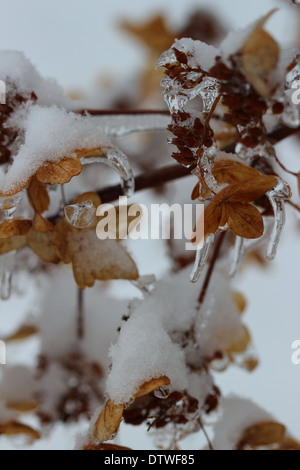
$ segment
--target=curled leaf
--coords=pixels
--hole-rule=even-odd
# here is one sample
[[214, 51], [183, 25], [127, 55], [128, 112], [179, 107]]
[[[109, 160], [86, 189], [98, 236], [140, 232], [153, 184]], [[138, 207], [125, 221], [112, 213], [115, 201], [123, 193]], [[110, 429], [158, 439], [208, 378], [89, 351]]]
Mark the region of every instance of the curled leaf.
[[40, 214], [48, 210], [50, 204], [50, 200], [46, 184], [42, 183], [35, 178], [33, 178], [27, 190], [28, 199], [31, 205], [36, 212]]
[[276, 67], [279, 59], [280, 51], [279, 46], [269, 33], [262, 28], [267, 20], [276, 10], [273, 10], [260, 22], [255, 30], [250, 34], [245, 43], [242, 50], [242, 63], [245, 75], [249, 82], [251, 84], [258, 94], [266, 98], [270, 96], [271, 92], [268, 82], [269, 75]]
[[19, 422], [15, 421], [10, 421], [4, 424], [0, 424], [0, 435], [3, 434], [8, 436], [25, 435], [31, 438], [32, 439], [36, 440], [40, 439], [40, 433], [32, 428], [31, 427]]
[[35, 176], [38, 181], [42, 183], [51, 184], [63, 184], [67, 183], [75, 176], [79, 175], [82, 170], [80, 160], [73, 158], [65, 158], [60, 161], [56, 162], [50, 162], [38, 169]]
[[23, 325], [16, 331], [10, 335], [4, 338], [4, 340], [6, 343], [10, 342], [21, 341], [37, 334], [38, 333], [38, 329], [36, 326], [32, 325]]
[[52, 231], [53, 232], [55, 228], [53, 224], [49, 221], [43, 217], [38, 213], [36, 213], [34, 220], [33, 227], [34, 231], [43, 233], [46, 232]]
[[283, 440], [286, 430], [285, 426], [279, 423], [270, 421], [271, 422], [261, 422], [254, 425], [246, 429], [242, 437], [240, 442], [242, 446], [248, 445], [252, 447], [266, 446], [279, 443]]
[[114, 404], [111, 400], [108, 400], [104, 406], [95, 424], [93, 432], [95, 438], [102, 442], [112, 439], [117, 431], [120, 425], [123, 414], [124, 409], [124, 405], [118, 405]]

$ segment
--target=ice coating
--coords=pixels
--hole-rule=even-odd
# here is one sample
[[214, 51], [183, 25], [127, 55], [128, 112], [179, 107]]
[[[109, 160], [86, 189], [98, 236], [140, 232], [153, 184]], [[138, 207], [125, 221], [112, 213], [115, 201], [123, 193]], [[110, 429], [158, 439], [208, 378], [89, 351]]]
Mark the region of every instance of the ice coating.
[[70, 225], [77, 228], [88, 228], [96, 224], [96, 209], [92, 201], [89, 200], [84, 202], [74, 204], [66, 206], [64, 209], [65, 216]]
[[[10, 252], [0, 256], [0, 300], [7, 300], [10, 298], [12, 289], [12, 279], [15, 263], [16, 252]], [[2, 211], [5, 221], [12, 220], [15, 212], [22, 199], [22, 192], [16, 196], [0, 199], [0, 214]]]
[[267, 249], [267, 258], [272, 261], [276, 255], [277, 249], [285, 223], [285, 207], [284, 200], [290, 197], [290, 188], [286, 182], [280, 179], [277, 186], [273, 190], [268, 192], [267, 196], [272, 206], [274, 214], [274, 224], [273, 229], [271, 233], [270, 238]]
[[106, 148], [105, 154], [93, 157], [81, 158], [81, 163], [84, 165], [96, 163], [105, 164], [116, 170], [121, 178], [122, 186], [125, 195], [130, 197], [133, 193], [135, 188], [135, 182], [133, 172], [130, 164], [128, 159], [124, 153], [120, 150], [114, 147]]

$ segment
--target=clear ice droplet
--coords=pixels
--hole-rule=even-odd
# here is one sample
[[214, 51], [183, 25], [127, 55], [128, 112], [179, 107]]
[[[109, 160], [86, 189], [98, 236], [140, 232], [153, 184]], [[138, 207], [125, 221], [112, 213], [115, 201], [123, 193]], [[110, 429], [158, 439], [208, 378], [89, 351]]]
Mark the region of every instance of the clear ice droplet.
[[171, 392], [171, 386], [169, 385], [165, 385], [155, 390], [154, 393], [155, 397], [160, 399], [164, 399], [168, 398]]
[[96, 218], [96, 209], [92, 201], [88, 200], [88, 201], [83, 202], [66, 206], [64, 209], [65, 216], [69, 224], [77, 228], [82, 229], [91, 227], [96, 224], [97, 219]]
[[116, 148], [109, 148], [104, 155], [101, 155], [93, 157], [83, 157], [80, 162], [84, 165], [98, 163], [107, 165], [116, 170], [119, 175], [121, 179], [122, 185], [123, 190], [125, 195], [129, 197], [133, 194], [135, 187], [135, 182], [131, 166], [127, 157], [123, 152]]

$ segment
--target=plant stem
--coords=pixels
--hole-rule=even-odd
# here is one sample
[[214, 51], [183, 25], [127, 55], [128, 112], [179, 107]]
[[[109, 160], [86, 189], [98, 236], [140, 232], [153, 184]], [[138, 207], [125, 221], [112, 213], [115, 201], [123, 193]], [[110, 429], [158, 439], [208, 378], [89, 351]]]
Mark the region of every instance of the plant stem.
[[226, 232], [224, 231], [219, 235], [216, 243], [214, 249], [212, 256], [209, 263], [208, 269], [206, 275], [198, 300], [199, 305], [198, 306], [199, 311], [200, 309], [203, 304], [211, 279], [215, 265], [217, 261], [224, 241], [226, 236]]
[[77, 338], [81, 341], [84, 337], [84, 291], [78, 287], [77, 292]]
[[157, 114], [170, 115], [170, 114], [169, 110], [165, 109], [147, 109], [125, 110], [121, 110], [101, 109], [87, 109], [83, 110], [80, 110], [76, 112], [79, 114], [84, 115], [87, 113], [93, 116], [117, 115], [136, 115]]

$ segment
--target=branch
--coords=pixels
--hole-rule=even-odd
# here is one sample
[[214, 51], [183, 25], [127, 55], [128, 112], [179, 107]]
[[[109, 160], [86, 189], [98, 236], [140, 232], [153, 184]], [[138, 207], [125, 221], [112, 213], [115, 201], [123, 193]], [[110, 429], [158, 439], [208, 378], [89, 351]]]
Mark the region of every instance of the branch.
[[[136, 192], [147, 189], [151, 189], [157, 187], [174, 180], [189, 176], [195, 167], [195, 165], [188, 168], [182, 166], [178, 164], [174, 164], [158, 169], [156, 169], [140, 175], [135, 178], [135, 190]], [[123, 191], [121, 185], [116, 185], [97, 191], [103, 203], [109, 203], [116, 200], [123, 195]], [[290, 136], [294, 135], [300, 131], [300, 129], [293, 129], [284, 127], [277, 129], [268, 135], [268, 140], [274, 144], [275, 144]], [[222, 149], [222, 150], [229, 153], [233, 153], [235, 149], [235, 144], [232, 144]]]
[[92, 116], [119, 115], [140, 115], [155, 114], [170, 115], [170, 114], [169, 110], [165, 109], [147, 109], [127, 110], [123, 110], [101, 109], [84, 109], [82, 110], [75, 111], [75, 113], [83, 115], [88, 114]]

